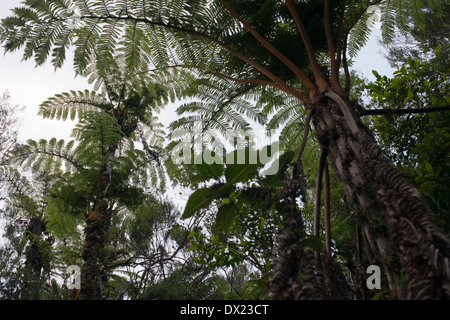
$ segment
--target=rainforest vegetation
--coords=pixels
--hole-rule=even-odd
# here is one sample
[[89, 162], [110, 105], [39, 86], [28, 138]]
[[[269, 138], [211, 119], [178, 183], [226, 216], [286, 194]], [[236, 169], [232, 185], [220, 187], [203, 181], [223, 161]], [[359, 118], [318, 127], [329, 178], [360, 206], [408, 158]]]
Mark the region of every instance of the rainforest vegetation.
[[[50, 63], [57, 69], [70, 62], [78, 76], [88, 78], [93, 90], [63, 92], [40, 102], [39, 118], [76, 123], [69, 140], [62, 137], [23, 141], [18, 140], [18, 108], [5, 88], [0, 100], [0, 197], [3, 240], [0, 244], [0, 299], [89, 300], [326, 299], [361, 300], [380, 299], [446, 299], [450, 298], [450, 187], [449, 2], [442, 0], [245, 0], [23, 0], [0, 23], [0, 42], [6, 55], [22, 49], [24, 60], [33, 59], [37, 67]], [[375, 26], [382, 29], [379, 44], [395, 71], [391, 78], [374, 69], [375, 80], [369, 81], [351, 66]], [[170, 126], [164, 127], [157, 118], [174, 102], [179, 106]], [[368, 266], [379, 266], [380, 287], [368, 286]], [[74, 61], [66, 59], [70, 50]]]

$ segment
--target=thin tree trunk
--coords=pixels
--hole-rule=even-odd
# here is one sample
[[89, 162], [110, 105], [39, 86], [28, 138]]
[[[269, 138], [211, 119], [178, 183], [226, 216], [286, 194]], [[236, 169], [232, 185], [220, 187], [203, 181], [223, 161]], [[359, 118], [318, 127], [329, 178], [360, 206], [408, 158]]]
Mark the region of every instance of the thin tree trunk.
[[386, 158], [369, 130], [360, 120], [352, 104], [346, 103], [359, 129], [357, 133], [349, 127], [350, 121], [344, 117], [340, 106], [332, 98], [324, 97], [313, 106], [314, 110], [312, 117], [318, 142], [328, 149], [330, 162], [336, 174], [342, 182], [347, 196], [357, 212], [360, 225], [367, 239], [375, 260], [383, 272], [391, 272], [400, 265], [402, 274], [391, 279], [400, 279], [404, 276], [402, 287], [397, 293], [399, 298], [416, 299], [450, 298], [449, 242], [435, 221], [433, 214], [418, 191], [410, 182], [407, 177]]
[[81, 284], [80, 297], [84, 300], [101, 300], [103, 297], [103, 290], [101, 268], [101, 254], [107, 242], [109, 231], [110, 210], [108, 200], [108, 191], [111, 181], [112, 168], [118, 144], [114, 141], [110, 141], [107, 152], [106, 153], [106, 162], [103, 169], [103, 173], [99, 181], [97, 189], [97, 195], [93, 210], [90, 215], [86, 218], [85, 237], [82, 256], [83, 258], [83, 266], [81, 272]]
[[42, 272], [45, 266], [43, 249], [40, 244], [41, 238], [46, 230], [46, 223], [39, 217], [30, 218], [26, 231], [26, 238], [28, 239], [29, 243], [25, 251], [25, 259], [24, 278], [23, 285], [21, 289], [21, 299], [25, 300], [32, 299], [38, 299], [40, 298], [39, 294], [42, 286]]
[[[317, 177], [316, 186], [316, 197], [314, 218], [313, 229], [313, 235], [318, 238], [320, 237], [320, 221], [321, 197], [323, 182], [323, 174], [327, 156], [327, 149], [323, 149], [320, 157]], [[316, 250], [315, 255], [316, 263], [319, 267], [321, 263], [320, 258], [320, 252]]]

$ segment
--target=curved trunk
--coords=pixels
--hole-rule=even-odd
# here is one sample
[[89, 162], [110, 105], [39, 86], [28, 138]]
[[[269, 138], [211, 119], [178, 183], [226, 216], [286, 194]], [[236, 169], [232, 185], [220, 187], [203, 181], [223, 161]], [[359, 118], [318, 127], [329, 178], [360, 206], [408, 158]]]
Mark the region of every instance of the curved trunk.
[[[352, 104], [345, 102], [359, 130], [350, 127], [342, 112], [342, 105], [327, 97], [323, 98], [313, 106], [312, 118], [317, 138], [321, 145], [328, 149], [329, 158], [333, 168], [343, 185], [347, 196], [357, 213], [359, 222], [368, 241], [369, 248], [375, 260], [389, 279], [389, 285], [399, 298], [405, 299], [450, 298], [450, 291], [449, 242], [435, 221], [433, 214], [418, 191], [410, 182], [407, 177], [386, 158], [371, 132], [360, 120]], [[395, 269], [400, 269], [402, 274], [394, 274]]]

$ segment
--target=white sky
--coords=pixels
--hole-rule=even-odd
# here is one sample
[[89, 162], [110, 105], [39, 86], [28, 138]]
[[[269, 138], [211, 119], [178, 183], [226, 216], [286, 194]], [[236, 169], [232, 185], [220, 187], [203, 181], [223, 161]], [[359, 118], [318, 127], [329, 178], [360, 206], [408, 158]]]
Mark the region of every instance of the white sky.
[[[54, 70], [50, 63], [40, 67], [35, 67], [34, 60], [22, 61], [22, 51], [5, 54], [0, 48], [0, 93], [9, 90], [12, 104], [26, 107], [22, 117], [23, 121], [20, 130], [20, 139], [25, 140], [31, 138], [37, 140], [42, 138], [49, 139], [53, 137], [66, 138], [72, 129], [72, 124], [68, 121], [45, 120], [38, 116], [39, 105], [48, 98], [56, 94], [73, 90], [83, 90], [92, 88], [85, 79], [79, 77], [75, 78], [75, 74], [72, 68], [72, 60], [70, 55], [62, 69]], [[380, 74], [391, 75], [392, 71], [385, 59], [379, 54], [380, 48], [375, 41], [380, 34], [379, 30], [374, 30], [370, 42], [360, 53], [356, 60], [355, 69], [359, 70], [367, 79], [373, 79], [372, 70], [377, 70]], [[0, 19], [10, 15], [10, 9], [20, 4], [20, 0], [0, 0]], [[174, 118], [172, 114], [166, 118]]]

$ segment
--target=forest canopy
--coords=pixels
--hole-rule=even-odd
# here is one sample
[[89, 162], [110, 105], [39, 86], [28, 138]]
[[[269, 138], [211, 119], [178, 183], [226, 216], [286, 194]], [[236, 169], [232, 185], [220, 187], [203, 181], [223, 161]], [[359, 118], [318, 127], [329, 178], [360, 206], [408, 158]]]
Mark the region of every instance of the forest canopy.
[[[276, 0], [151, 0], [25, 0], [0, 22], [0, 41], [6, 54], [22, 50], [24, 60], [33, 59], [37, 67], [49, 62], [57, 69], [67, 63], [68, 51], [73, 52], [73, 70], [94, 85], [92, 90], [62, 92], [41, 102], [38, 116], [53, 121], [77, 120], [70, 138], [17, 140], [18, 122], [12, 97], [5, 93], [0, 98], [0, 210], [4, 235], [0, 248], [0, 300], [105, 300], [340, 299], [344, 300], [397, 299], [448, 299], [450, 295], [450, 188], [449, 179], [450, 121], [448, 21], [449, 4], [445, 1]], [[353, 60], [375, 27], [380, 27], [387, 58], [395, 70], [391, 78], [374, 69], [372, 82], [352, 68]], [[157, 118], [172, 104], [178, 104], [174, 120], [165, 128]]]

